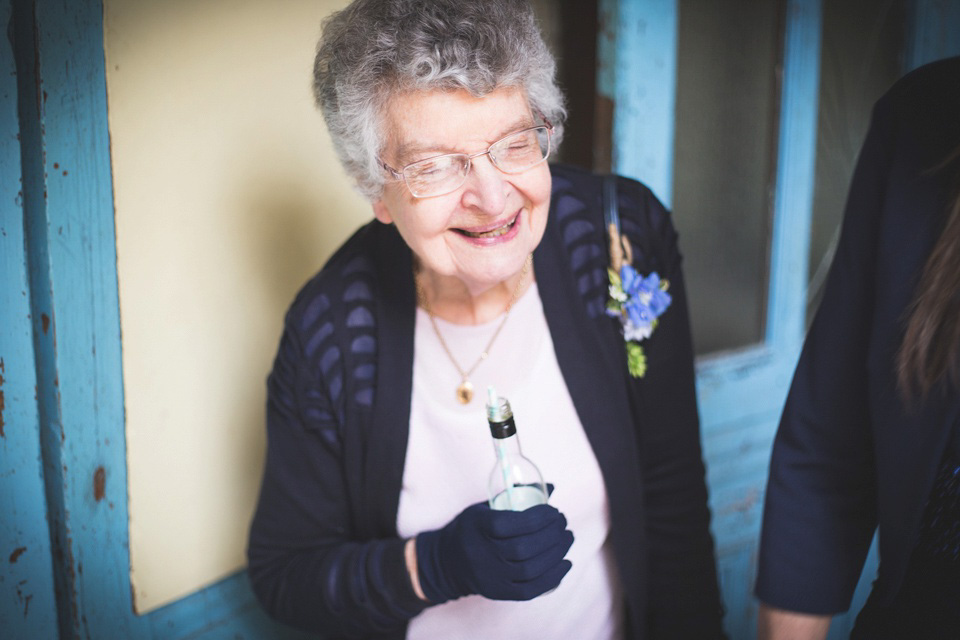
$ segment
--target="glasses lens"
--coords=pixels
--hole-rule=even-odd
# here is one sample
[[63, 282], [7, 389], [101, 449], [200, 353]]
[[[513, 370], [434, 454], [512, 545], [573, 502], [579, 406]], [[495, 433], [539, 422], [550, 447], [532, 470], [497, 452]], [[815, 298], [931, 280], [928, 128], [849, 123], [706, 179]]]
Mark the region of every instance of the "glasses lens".
[[467, 156], [460, 154], [451, 154], [424, 160], [407, 165], [403, 170], [403, 177], [413, 195], [419, 197], [426, 197], [448, 193], [458, 188], [465, 178], [468, 160]]
[[490, 149], [490, 153], [497, 166], [506, 173], [517, 173], [533, 167], [543, 161], [549, 155], [550, 145], [550, 139], [548, 128], [544, 126], [540, 126], [515, 133], [504, 138], [493, 145]]

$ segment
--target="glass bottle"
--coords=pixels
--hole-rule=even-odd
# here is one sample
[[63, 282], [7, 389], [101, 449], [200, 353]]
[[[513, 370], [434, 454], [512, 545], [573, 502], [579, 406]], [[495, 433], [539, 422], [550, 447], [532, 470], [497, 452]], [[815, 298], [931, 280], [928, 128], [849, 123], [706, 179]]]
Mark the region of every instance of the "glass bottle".
[[533, 462], [522, 454], [511, 407], [507, 398], [498, 397], [493, 387], [488, 387], [487, 417], [496, 455], [496, 462], [489, 478], [488, 485], [489, 504], [492, 509], [520, 511], [539, 504], [546, 504], [548, 497], [548, 492], [540, 472]]

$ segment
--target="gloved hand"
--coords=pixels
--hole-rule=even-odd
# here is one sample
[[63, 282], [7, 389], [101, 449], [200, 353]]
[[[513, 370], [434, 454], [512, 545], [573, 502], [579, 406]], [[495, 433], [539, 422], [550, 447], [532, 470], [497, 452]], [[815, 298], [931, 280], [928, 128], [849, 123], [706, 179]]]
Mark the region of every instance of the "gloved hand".
[[573, 535], [566, 527], [566, 518], [553, 506], [542, 504], [518, 512], [493, 510], [484, 502], [469, 506], [442, 529], [420, 533], [416, 539], [418, 570], [421, 587], [429, 602], [437, 604], [469, 594], [478, 594], [493, 600], [530, 600], [556, 587], [572, 566], [564, 557], [573, 542]]

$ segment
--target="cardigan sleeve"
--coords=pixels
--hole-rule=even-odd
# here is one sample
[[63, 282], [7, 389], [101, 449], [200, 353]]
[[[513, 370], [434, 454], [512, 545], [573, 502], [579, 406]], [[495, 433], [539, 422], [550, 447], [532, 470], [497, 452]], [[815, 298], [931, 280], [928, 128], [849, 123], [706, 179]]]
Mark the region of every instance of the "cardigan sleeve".
[[359, 541], [353, 532], [339, 429], [341, 417], [328, 397], [329, 389], [319, 383], [303, 351], [316, 349], [318, 332], [304, 335], [302, 331], [306, 314], [288, 314], [284, 335], [268, 382], [267, 430], [267, 455], [260, 496], [251, 528], [248, 548], [249, 574], [254, 592], [268, 613], [278, 620], [298, 628], [331, 637], [375, 637], [392, 631], [401, 635], [406, 622], [427, 606], [413, 592], [403, 558], [404, 541], [399, 538]]
[[892, 124], [881, 100], [874, 111], [872, 123], [858, 160], [849, 193], [837, 253], [831, 268], [822, 302], [811, 326], [797, 366], [774, 443], [763, 520], [756, 591], [760, 600], [776, 608], [822, 615], [838, 613], [848, 609], [877, 523], [874, 451], [870, 427], [868, 356], [875, 304], [875, 270], [878, 235], [890, 153]]
[[647, 375], [634, 382], [642, 398], [642, 412], [635, 417], [640, 440], [646, 522], [648, 581], [647, 636], [657, 638], [724, 638], [721, 624], [723, 612], [719, 593], [701, 447], [695, 385], [694, 359], [685, 287], [677, 236], [668, 212], [649, 190], [631, 181], [634, 188], [621, 197], [622, 231], [634, 241], [635, 266], [645, 274], [656, 270], [661, 278], [669, 281], [670, 306], [659, 319], [653, 335], [642, 343], [647, 359]]

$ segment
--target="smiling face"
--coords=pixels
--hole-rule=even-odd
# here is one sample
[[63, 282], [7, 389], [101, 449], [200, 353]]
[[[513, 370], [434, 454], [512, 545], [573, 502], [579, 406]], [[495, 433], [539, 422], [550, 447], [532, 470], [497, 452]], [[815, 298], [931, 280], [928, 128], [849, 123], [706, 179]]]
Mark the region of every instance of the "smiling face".
[[[505, 174], [495, 167], [487, 154], [473, 159], [470, 172], [463, 186], [449, 194], [426, 198], [415, 198], [402, 180], [388, 182], [381, 197], [373, 206], [378, 221], [393, 224], [418, 258], [422, 269], [434, 276], [458, 279], [472, 295], [477, 295], [518, 274], [522, 269], [526, 258], [539, 244], [546, 226], [551, 190], [551, 175], [545, 162], [518, 174]], [[386, 130], [389, 136], [381, 158], [396, 170], [413, 162], [446, 153], [478, 154], [506, 135], [536, 124], [523, 91], [505, 87], [478, 99], [464, 91], [439, 91], [417, 92], [395, 96], [388, 105], [385, 115]]]

